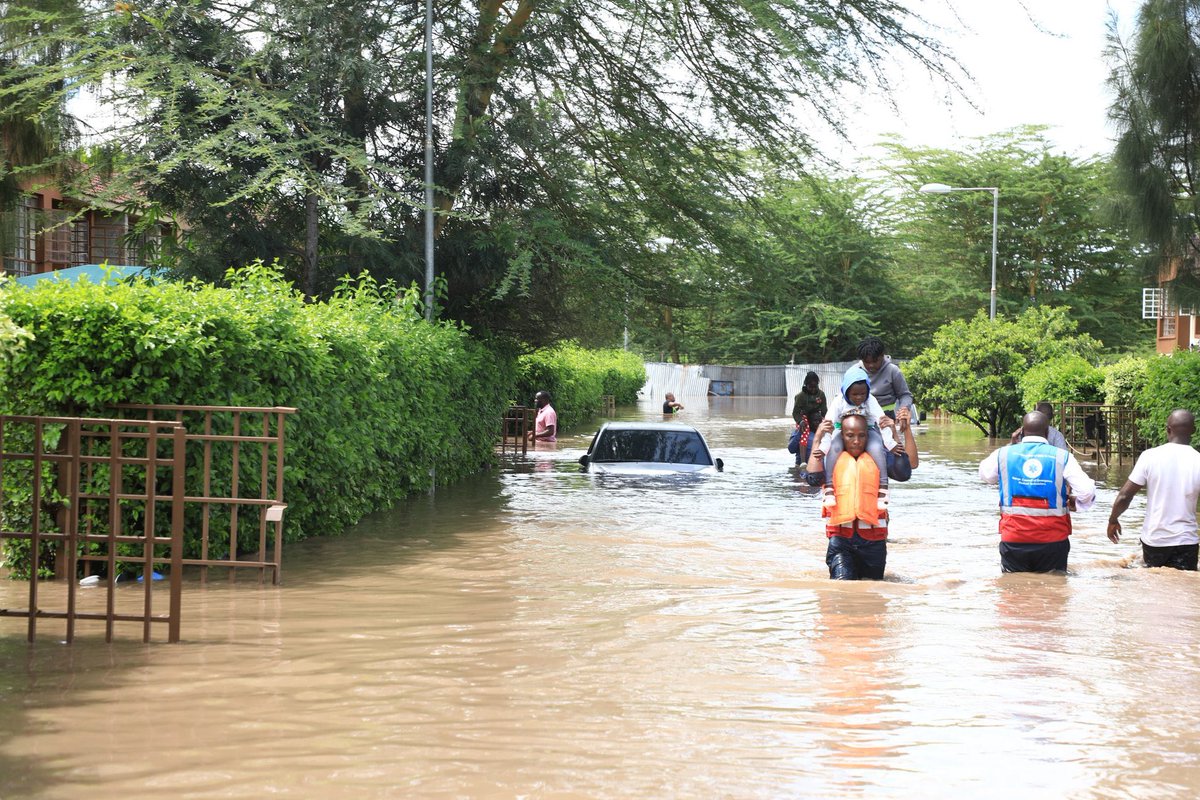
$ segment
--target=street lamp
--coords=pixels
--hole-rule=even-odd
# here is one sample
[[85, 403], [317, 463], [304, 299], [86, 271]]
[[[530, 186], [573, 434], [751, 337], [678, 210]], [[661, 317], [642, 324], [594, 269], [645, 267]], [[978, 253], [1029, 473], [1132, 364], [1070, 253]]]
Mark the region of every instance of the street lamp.
[[426, 0], [425, 7], [425, 149], [425, 185], [424, 232], [425, 254], [425, 319], [432, 322], [434, 307], [434, 222], [433, 213], [434, 195], [433, 172], [433, 43], [432, 33], [433, 21], [433, 0]]
[[940, 183], [929, 183], [920, 187], [919, 192], [933, 194], [947, 194], [952, 192], [971, 191], [990, 191], [993, 195], [992, 246], [990, 300], [990, 319], [995, 321], [997, 298], [997, 242], [998, 220], [998, 187], [953, 187]]

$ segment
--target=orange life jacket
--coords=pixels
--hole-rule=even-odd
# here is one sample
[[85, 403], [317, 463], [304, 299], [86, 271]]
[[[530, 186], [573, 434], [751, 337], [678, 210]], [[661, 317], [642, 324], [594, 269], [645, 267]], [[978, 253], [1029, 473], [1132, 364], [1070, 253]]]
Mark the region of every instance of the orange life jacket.
[[835, 505], [822, 507], [822, 516], [830, 518], [830, 524], [839, 525], [857, 520], [877, 525], [880, 519], [878, 503], [880, 473], [874, 459], [864, 452], [856, 459], [843, 451], [834, 467], [833, 482]]

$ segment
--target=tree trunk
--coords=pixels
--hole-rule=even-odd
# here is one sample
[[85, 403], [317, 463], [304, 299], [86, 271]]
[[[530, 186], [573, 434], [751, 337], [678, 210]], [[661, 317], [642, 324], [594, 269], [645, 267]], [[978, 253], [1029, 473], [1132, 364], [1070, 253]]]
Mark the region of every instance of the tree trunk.
[[478, 126], [484, 124], [490, 101], [501, 74], [513, 61], [512, 54], [537, 4], [537, 0], [520, 0], [506, 23], [496, 32], [500, 9], [507, 0], [479, 0], [479, 21], [460, 83], [459, 96], [451, 143], [440, 162], [436, 180], [434, 237], [439, 238], [449, 212], [453, 210], [457, 197], [465, 182], [477, 137]]
[[681, 363], [678, 346], [674, 333], [673, 326], [673, 314], [672, 309], [668, 306], [664, 306], [663, 313], [664, 326], [667, 332], [669, 349], [671, 360], [675, 363]]
[[310, 298], [314, 298], [317, 292], [318, 278], [318, 250], [319, 212], [318, 197], [314, 192], [310, 191], [305, 194], [305, 241], [303, 265], [304, 272], [303, 283], [303, 293]]

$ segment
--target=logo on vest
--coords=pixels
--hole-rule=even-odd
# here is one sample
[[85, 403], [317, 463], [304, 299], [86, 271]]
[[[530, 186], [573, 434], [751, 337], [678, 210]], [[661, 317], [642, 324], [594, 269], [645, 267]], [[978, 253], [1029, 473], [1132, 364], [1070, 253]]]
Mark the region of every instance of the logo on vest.
[[1043, 473], [1043, 465], [1039, 459], [1027, 459], [1022, 466], [1022, 471], [1025, 476], [1030, 479], [1036, 479]]

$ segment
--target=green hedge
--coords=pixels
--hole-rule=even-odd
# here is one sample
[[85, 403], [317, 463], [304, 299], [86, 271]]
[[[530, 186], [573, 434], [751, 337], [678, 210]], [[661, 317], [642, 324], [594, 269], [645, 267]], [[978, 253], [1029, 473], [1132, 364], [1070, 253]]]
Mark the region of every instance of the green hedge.
[[[1180, 350], [1169, 357], [1160, 357], [1149, 359], [1146, 365], [1146, 382], [1136, 398], [1135, 406], [1138, 413], [1139, 430], [1150, 446], [1156, 446], [1166, 441], [1166, 419], [1170, 412], [1177, 408], [1184, 408], [1200, 414], [1200, 353]], [[1200, 434], [1193, 437], [1193, 445], [1200, 445]]]
[[572, 343], [565, 343], [554, 347], [538, 350], [518, 358], [518, 402], [532, 404], [534, 393], [544, 390], [549, 393], [561, 427], [565, 429], [576, 426], [597, 415], [601, 409], [601, 397], [612, 394], [618, 404], [636, 403], [638, 392], [647, 380], [642, 358], [622, 350], [585, 350]]
[[0, 293], [0, 310], [34, 337], [15, 353], [0, 380], [0, 409], [25, 414], [105, 415], [113, 405], [122, 402], [295, 407], [300, 410], [288, 422], [285, 478], [286, 540], [339, 532], [369, 512], [388, 506], [410, 493], [453, 481], [491, 462], [499, 418], [514, 395], [515, 363], [450, 324], [426, 324], [415, 311], [417, 293], [382, 289], [369, 282], [347, 283], [329, 303], [309, 303], [270, 269], [259, 264], [230, 274], [231, 289], [195, 284], [96, 284], [43, 282], [33, 289], [10, 288]]
[[1039, 402], [1045, 401], [1050, 403], [1101, 402], [1105, 374], [1079, 355], [1065, 355], [1035, 365], [1023, 374], [1019, 381], [1025, 410], [1030, 410]]
[[1137, 397], [1146, 384], [1148, 366], [1150, 359], [1139, 356], [1127, 356], [1102, 368], [1104, 375], [1104, 395], [1106, 404], [1131, 407], [1135, 406]]

